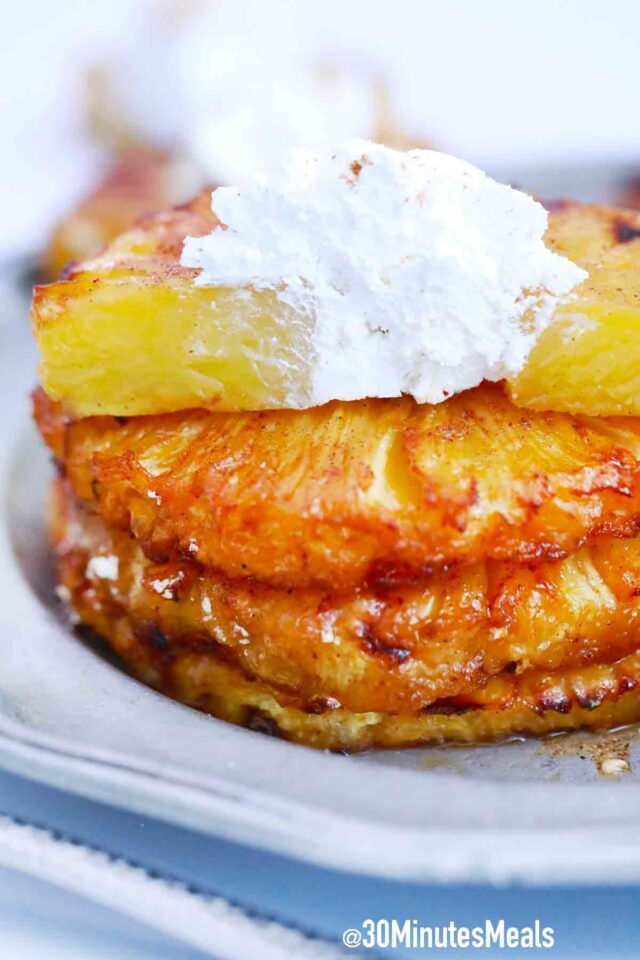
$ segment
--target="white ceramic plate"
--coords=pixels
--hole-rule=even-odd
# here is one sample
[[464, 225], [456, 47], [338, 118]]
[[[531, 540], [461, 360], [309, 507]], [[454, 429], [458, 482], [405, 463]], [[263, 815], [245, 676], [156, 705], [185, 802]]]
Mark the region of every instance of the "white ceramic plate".
[[[5, 275], [0, 344], [0, 764], [16, 772], [117, 805], [320, 864], [385, 876], [450, 881], [627, 882], [640, 880], [640, 787], [632, 771], [614, 782], [600, 778], [586, 748], [558, 755], [533, 741], [478, 748], [417, 750], [346, 757], [319, 753], [222, 723], [172, 702], [139, 684], [69, 632], [55, 605], [42, 521], [45, 490], [50, 470], [47, 456], [29, 424], [27, 392], [35, 381], [35, 359], [27, 328], [24, 299]], [[631, 742], [632, 768], [637, 753]]]

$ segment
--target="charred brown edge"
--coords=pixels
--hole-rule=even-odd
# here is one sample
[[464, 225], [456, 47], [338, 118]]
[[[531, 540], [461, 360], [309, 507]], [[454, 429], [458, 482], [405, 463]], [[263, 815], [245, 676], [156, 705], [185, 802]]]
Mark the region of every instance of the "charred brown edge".
[[361, 622], [358, 629], [359, 637], [363, 651], [372, 657], [381, 656], [386, 658], [394, 663], [399, 665], [403, 663], [411, 656], [411, 652], [408, 648], [387, 643], [377, 635], [372, 625], [366, 622]]
[[640, 238], [640, 225], [638, 219], [634, 217], [627, 217], [621, 216], [613, 222], [613, 231], [616, 242], [622, 244], [630, 242], [636, 239]]
[[250, 730], [268, 736], [280, 739], [284, 739], [285, 735], [275, 720], [267, 713], [255, 707], [247, 707], [245, 715], [244, 726]]

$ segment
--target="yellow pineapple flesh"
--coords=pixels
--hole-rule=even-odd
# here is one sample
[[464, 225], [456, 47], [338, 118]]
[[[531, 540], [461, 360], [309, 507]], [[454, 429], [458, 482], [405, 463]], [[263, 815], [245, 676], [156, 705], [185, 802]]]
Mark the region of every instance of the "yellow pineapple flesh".
[[222, 410], [256, 409], [308, 405], [312, 359], [310, 331], [301, 314], [291, 315], [274, 292], [203, 288], [194, 285], [195, 271], [179, 266], [182, 244], [186, 235], [201, 236], [212, 231], [217, 222], [210, 210], [210, 194], [204, 194], [191, 204], [165, 214], [149, 217], [116, 239], [99, 257], [71, 267], [64, 280], [36, 288], [32, 309], [32, 322], [41, 357], [40, 380], [47, 394], [65, 404], [75, 416], [151, 414], [204, 406]]
[[576, 290], [572, 299], [558, 308], [553, 322], [536, 343], [523, 370], [508, 386], [514, 403], [539, 410], [556, 410], [600, 416], [640, 414], [640, 215], [634, 212], [602, 207], [582, 207], [575, 205], [552, 214], [546, 240], [549, 246], [589, 271], [589, 276]]

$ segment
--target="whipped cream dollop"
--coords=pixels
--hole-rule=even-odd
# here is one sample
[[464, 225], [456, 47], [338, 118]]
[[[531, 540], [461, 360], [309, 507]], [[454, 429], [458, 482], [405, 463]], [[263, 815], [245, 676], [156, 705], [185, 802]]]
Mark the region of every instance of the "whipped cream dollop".
[[529, 196], [495, 181], [472, 165], [442, 153], [423, 150], [401, 152], [365, 141], [352, 141], [324, 156], [302, 149], [292, 151], [268, 180], [258, 175], [240, 188], [226, 187], [213, 191], [212, 209], [225, 226], [202, 238], [186, 238], [181, 264], [199, 269], [196, 285], [274, 291], [285, 307], [308, 322], [312, 349], [312, 381], [309, 403], [411, 394], [417, 401], [435, 403], [485, 380], [497, 380], [518, 374], [539, 334], [550, 323], [555, 307], [588, 274], [544, 245], [547, 211]]

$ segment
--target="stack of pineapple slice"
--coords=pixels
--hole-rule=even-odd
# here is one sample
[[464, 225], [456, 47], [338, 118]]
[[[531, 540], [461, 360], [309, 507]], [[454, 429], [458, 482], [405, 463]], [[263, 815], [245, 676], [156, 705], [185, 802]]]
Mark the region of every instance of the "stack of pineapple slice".
[[306, 412], [268, 409], [308, 404], [314, 359], [312, 329], [305, 317], [290, 318], [274, 293], [196, 287], [193, 272], [178, 265], [185, 235], [207, 235], [216, 224], [206, 194], [186, 207], [148, 219], [117, 239], [96, 259], [71, 268], [63, 280], [35, 292], [33, 318], [45, 391], [36, 393], [36, 420], [62, 468], [53, 503], [53, 537], [60, 582], [80, 620], [103, 634], [138, 677], [167, 694], [234, 722], [317, 746], [338, 749], [410, 745], [441, 737], [461, 740], [628, 723], [640, 717], [640, 460], [640, 420], [612, 415], [640, 414], [636, 377], [640, 339], [640, 215], [606, 208], [569, 206], [552, 213], [546, 240], [551, 247], [589, 270], [589, 277], [557, 311], [521, 373], [505, 387], [517, 405], [548, 413], [513, 408], [502, 385], [485, 384], [433, 407], [401, 399], [329, 404]]

